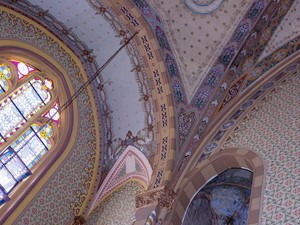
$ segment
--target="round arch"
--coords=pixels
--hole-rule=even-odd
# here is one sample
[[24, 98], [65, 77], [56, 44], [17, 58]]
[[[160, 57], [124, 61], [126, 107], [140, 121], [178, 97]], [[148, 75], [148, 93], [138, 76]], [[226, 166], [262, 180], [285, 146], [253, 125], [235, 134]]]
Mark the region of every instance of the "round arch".
[[175, 201], [173, 207], [169, 212], [166, 217], [167, 224], [175, 225], [180, 224], [183, 219], [186, 210], [191, 200], [193, 199], [194, 195], [212, 179], [226, 170], [232, 168], [242, 168], [250, 170], [253, 172], [253, 179], [248, 220], [248, 224], [259, 224], [259, 218], [262, 192], [264, 177], [264, 166], [261, 157], [256, 152], [246, 149], [232, 148], [223, 150], [210, 157], [210, 158], [198, 163], [194, 168], [190, 170], [184, 178], [182, 183], [176, 191], [178, 197]]

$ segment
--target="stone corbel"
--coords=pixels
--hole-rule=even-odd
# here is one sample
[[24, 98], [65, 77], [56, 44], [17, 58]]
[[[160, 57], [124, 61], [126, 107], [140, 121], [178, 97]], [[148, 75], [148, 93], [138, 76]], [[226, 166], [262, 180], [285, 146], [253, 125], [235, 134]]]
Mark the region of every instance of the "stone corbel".
[[160, 188], [141, 193], [136, 196], [136, 209], [142, 208], [147, 206], [150, 205], [155, 204], [159, 206], [161, 208], [167, 208], [168, 210], [171, 209], [172, 206], [176, 196], [175, 192], [173, 190], [169, 190], [166, 186], [161, 188]]

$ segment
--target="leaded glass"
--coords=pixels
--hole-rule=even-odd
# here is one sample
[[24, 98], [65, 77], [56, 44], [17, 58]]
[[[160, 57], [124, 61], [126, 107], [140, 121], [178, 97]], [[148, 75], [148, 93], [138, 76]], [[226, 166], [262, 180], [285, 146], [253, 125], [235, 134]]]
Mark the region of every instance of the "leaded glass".
[[8, 201], [9, 199], [9, 198], [5, 192], [4, 190], [5, 190], [1, 185], [0, 183], [0, 205]]
[[[32, 168], [45, 152], [51, 148], [50, 137], [52, 136], [53, 130], [51, 126], [47, 124], [41, 128], [39, 125], [35, 124], [34, 123], [31, 127], [35, 130], [33, 131], [30, 127], [19, 139], [18, 137], [17, 141], [12, 144], [12, 148], [16, 151], [19, 156], [29, 169]], [[39, 135], [37, 137], [35, 134], [35, 132]]]
[[0, 163], [0, 183], [3, 188], [4, 188], [7, 193], [17, 184], [17, 182], [7, 169], [5, 167], [1, 161]]
[[41, 80], [36, 78], [23, 85], [15, 92], [2, 102], [0, 104], [0, 133], [4, 138], [8, 138], [26, 122], [30, 118], [43, 108], [45, 104], [49, 102], [51, 98], [50, 92], [46, 89], [44, 87]]
[[[53, 134], [53, 129], [51, 125], [47, 124], [41, 125], [34, 124], [26, 126], [28, 129], [4, 151], [0, 152], [0, 206], [9, 200], [9, 194], [18, 183], [31, 174], [30, 170], [51, 147], [51, 137]], [[42, 80], [36, 77], [21, 86], [0, 102], [0, 144], [5, 142], [32, 117], [49, 103], [51, 99], [50, 89], [53, 89], [53, 82], [48, 79]], [[10, 67], [0, 63], [0, 95], [8, 91], [10, 87], [8, 81], [12, 76]], [[18, 82], [26, 77], [39, 70], [25, 63], [14, 60], [9, 61], [16, 66]], [[58, 100], [50, 107], [49, 105], [47, 112], [42, 115], [51, 119], [58, 124], [60, 116], [58, 112]]]
[[[0, 86], [3, 88], [0, 88], [0, 95], [7, 91], [8, 91], [9, 87], [8, 81], [11, 77], [11, 71], [9, 67], [3, 64], [1, 64], [0, 67]], [[4, 88], [4, 92], [3, 90]]]
[[58, 100], [51, 108], [51, 109], [47, 111], [44, 115], [45, 117], [50, 118], [56, 122], [58, 124], [60, 116], [60, 114], [58, 110], [59, 109], [59, 105]]
[[16, 66], [18, 73], [18, 79], [19, 81], [23, 78], [30, 73], [34, 71], [37, 71], [37, 69], [22, 62], [17, 61], [13, 60], [10, 61]]
[[12, 135], [17, 129], [15, 128], [19, 128], [25, 121], [22, 117], [21, 115], [10, 100], [8, 99], [7, 98], [4, 102], [0, 103], [0, 122], [1, 120], [0, 127], [0, 132], [4, 138], [5, 137]]
[[17, 154], [12, 154], [9, 161], [6, 164], [7, 169], [8, 169], [17, 181], [21, 181], [22, 180], [30, 174], [30, 172], [29, 170], [20, 159]]

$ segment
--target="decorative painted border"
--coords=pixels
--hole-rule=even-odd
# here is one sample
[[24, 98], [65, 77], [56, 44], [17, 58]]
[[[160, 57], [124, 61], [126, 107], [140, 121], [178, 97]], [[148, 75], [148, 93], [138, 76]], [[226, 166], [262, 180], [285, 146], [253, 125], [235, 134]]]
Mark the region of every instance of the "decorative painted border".
[[[112, 117], [105, 92], [105, 86], [102, 79], [97, 80], [97, 88], [100, 92], [98, 96], [106, 104], [103, 108], [104, 110], [104, 117], [103, 121], [106, 126], [105, 145], [107, 146], [105, 153], [107, 159], [114, 158], [114, 162], [112, 163], [104, 162], [109, 170], [113, 165], [113, 164], [126, 148], [130, 144], [140, 149], [145, 149], [144, 153], [149, 157], [153, 156], [155, 150], [151, 149], [149, 143], [155, 141], [154, 131], [156, 130], [155, 120], [155, 116], [153, 112], [153, 101], [151, 93], [151, 89], [146, 72], [142, 66], [144, 60], [141, 56], [138, 50], [137, 42], [133, 39], [126, 47], [126, 51], [129, 57], [136, 76], [136, 80], [138, 84], [141, 97], [140, 99], [143, 104], [143, 109], [146, 115], [145, 118], [145, 128], [143, 131], [145, 135], [138, 134], [134, 135], [125, 135], [125, 138], [115, 143], [114, 136], [112, 130]], [[128, 32], [127, 26], [123, 24], [119, 18], [103, 0], [86, 0], [95, 11], [95, 13], [101, 15], [111, 26], [118, 36], [124, 40], [128, 39], [133, 32]], [[138, 26], [139, 24], [125, 7], [121, 7], [120, 10], [131, 22], [134, 27]], [[148, 151], [146, 147], [150, 148]]]
[[[140, 180], [141, 183], [144, 183], [145, 188], [148, 187], [149, 183], [151, 179], [152, 172], [152, 168], [147, 159], [140, 151], [140, 150], [132, 146], [128, 146], [122, 154], [108, 174], [97, 192], [96, 196], [93, 200], [88, 213], [86, 214], [88, 215], [109, 195], [115, 190], [122, 186], [126, 182], [133, 179]], [[133, 173], [126, 174], [120, 179], [116, 179], [122, 167], [125, 166], [127, 169], [126, 159], [131, 157], [134, 159], [134, 163], [138, 162], [142, 167], [143, 172], [138, 172], [134, 171]]]
[[216, 134], [209, 139], [208, 144], [204, 148], [202, 153], [199, 159], [204, 159], [208, 158], [211, 154], [221, 147], [222, 142], [223, 144], [224, 137], [228, 136], [228, 135], [244, 115], [250, 110], [267, 94], [278, 87], [284, 80], [288, 76], [296, 72], [300, 67], [300, 61], [295, 62], [291, 64], [275, 73], [275, 76], [269, 81], [264, 83], [254, 92], [246, 99], [241, 103], [240, 103], [238, 108], [234, 110], [225, 122], [220, 126], [218, 131], [213, 133]]
[[[278, 2], [276, 1], [268, 1], [268, 4], [260, 0], [255, 1], [246, 14], [245, 18], [250, 17], [247, 19], [242, 21], [241, 23], [245, 23], [248, 19], [253, 19], [253, 23], [243, 39], [239, 45], [239, 49], [232, 43], [227, 45], [218, 60], [225, 66], [225, 74], [223, 78], [218, 92], [216, 92], [214, 99], [211, 104], [206, 107], [207, 109], [205, 114], [203, 114], [203, 118], [199, 125], [193, 137], [185, 148], [186, 150], [185, 154], [180, 158], [180, 163], [177, 167], [176, 172], [179, 173], [182, 169], [190, 157], [197, 148], [204, 137], [204, 133], [206, 130], [211, 118], [221, 114], [217, 111], [220, 107], [218, 106], [222, 104], [222, 100], [228, 89], [228, 85], [236, 80], [235, 76], [240, 75], [237, 71], [239, 71], [238, 68], [247, 68], [247, 59], [246, 54], [251, 54], [252, 45], [260, 40], [264, 31], [268, 29], [269, 24], [272, 23], [272, 29], [276, 29], [282, 19], [287, 12], [290, 6], [290, 3], [294, 0], [287, 0]], [[230, 91], [233, 93], [237, 93], [243, 87], [243, 82], [234, 83], [233, 87]], [[261, 50], [255, 53], [255, 57], [257, 60], [262, 52]], [[267, 44], [267, 40], [263, 45], [258, 45], [262, 48]], [[241, 81], [244, 81], [245, 77], [241, 76]], [[261, 30], [260, 34], [255, 30]], [[212, 71], [216, 69], [213, 66]], [[202, 107], [205, 108], [205, 103]], [[204, 99], [200, 100], [204, 102]], [[205, 95], [199, 94], [203, 96]]]
[[[164, 59], [160, 51], [159, 43], [157, 43], [156, 36], [152, 31], [148, 23], [140, 11], [131, 1], [123, 1], [121, 5], [115, 0], [109, 1], [105, 0], [105, 4], [119, 17], [128, 30], [133, 31], [140, 29], [136, 40], [139, 51], [143, 60], [143, 65], [139, 65], [148, 73], [148, 77], [151, 88], [155, 114], [157, 119], [155, 122], [157, 127], [156, 140], [155, 146], [157, 150], [155, 157], [153, 159], [153, 174], [149, 189], [163, 187], [171, 179], [173, 172], [176, 139], [175, 138], [175, 111], [173, 101], [173, 97], [171, 93], [171, 85], [167, 76], [167, 72], [168, 68], [165, 66]], [[126, 10], [124, 15], [124, 7]]]
[[177, 64], [175, 60], [175, 56], [172, 50], [171, 46], [164, 30], [163, 23], [158, 13], [154, 10], [152, 6], [150, 6], [146, 0], [132, 0], [132, 1], [140, 11], [143, 14], [144, 18], [147, 22], [149, 27], [155, 35], [155, 37], [159, 44], [160, 48], [161, 55], [163, 63], [167, 69], [167, 73], [173, 92], [173, 96], [176, 107], [180, 105], [187, 105], [187, 99], [184, 88], [179, 69]]

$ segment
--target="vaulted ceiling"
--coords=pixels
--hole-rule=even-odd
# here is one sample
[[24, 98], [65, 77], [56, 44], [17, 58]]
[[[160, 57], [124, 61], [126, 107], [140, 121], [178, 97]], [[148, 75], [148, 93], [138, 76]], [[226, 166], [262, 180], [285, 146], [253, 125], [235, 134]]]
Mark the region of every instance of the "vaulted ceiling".
[[[250, 104], [255, 104], [255, 99], [249, 97], [260, 85], [271, 81], [273, 86], [282, 77], [267, 77], [275, 66], [288, 60], [299, 51], [300, 15], [300, 0], [277, 1], [261, 0], [244, 0], [240, 1], [228, 0], [221, 1], [177, 0], [148, 1], [142, 0], [123, 1], [77, 0], [72, 1], [52, 0], [28, 0], [32, 5], [29, 11], [42, 12], [44, 18], [52, 20], [55, 27], [63, 26], [64, 31], [82, 44], [82, 56], [95, 63], [98, 68], [107, 60], [134, 31], [139, 31], [133, 42], [129, 43], [101, 73], [95, 84], [97, 91], [95, 97], [100, 103], [99, 113], [102, 124], [103, 166], [107, 173], [129, 145], [134, 145], [149, 159], [153, 169], [151, 188], [161, 186], [164, 180], [170, 181], [173, 171], [177, 180], [186, 164], [193, 163], [191, 157], [198, 148], [205, 149], [196, 152], [195, 160], [208, 158], [213, 150], [220, 148], [223, 136], [242, 112], [234, 111], [242, 101], [246, 104], [248, 95]], [[234, 115], [224, 124], [219, 124], [226, 112]], [[283, 76], [299, 68], [296, 66], [289, 71], [285, 70]], [[174, 160], [170, 164], [165, 159]], [[29, 6], [25, 3], [23, 9]], [[163, 94], [159, 91], [163, 88]], [[211, 138], [205, 138], [209, 134]], [[22, 2], [17, 1], [22, 6]]]

